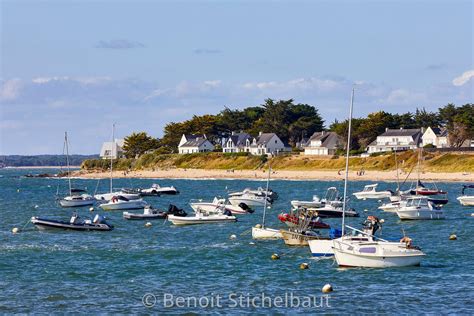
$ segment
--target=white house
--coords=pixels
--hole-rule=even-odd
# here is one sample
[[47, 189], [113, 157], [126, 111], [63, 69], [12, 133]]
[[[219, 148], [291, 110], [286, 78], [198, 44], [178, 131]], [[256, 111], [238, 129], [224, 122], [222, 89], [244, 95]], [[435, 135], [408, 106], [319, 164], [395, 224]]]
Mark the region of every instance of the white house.
[[183, 134], [178, 147], [179, 154], [186, 154], [197, 153], [210, 152], [214, 150], [213, 144], [208, 140], [207, 141], [206, 135], [195, 135]]
[[370, 144], [367, 149], [369, 154], [373, 153], [390, 151], [397, 150], [403, 150], [414, 149], [418, 148], [421, 143], [422, 129], [389, 129], [387, 128], [385, 132], [377, 137], [377, 139]]
[[115, 159], [124, 157], [123, 149], [124, 143], [124, 139], [115, 139], [115, 141], [113, 142], [104, 142], [101, 149], [100, 153], [100, 157], [103, 159]]
[[282, 152], [291, 151], [291, 148], [285, 145], [281, 139], [274, 133], [264, 133], [260, 132], [258, 137], [253, 138], [253, 139], [249, 146], [247, 147], [249, 152], [254, 155], [276, 155]]
[[323, 131], [321, 132], [316, 132], [312, 135], [304, 148], [304, 155], [334, 155], [337, 149], [341, 143], [341, 137], [334, 132], [327, 132]]
[[232, 132], [232, 135], [223, 142], [222, 151], [225, 153], [248, 152], [250, 151], [250, 146], [252, 141], [252, 137], [249, 134], [241, 132], [239, 133]]
[[426, 145], [430, 144], [438, 148], [444, 148], [449, 147], [448, 142], [448, 133], [447, 129], [443, 128], [434, 128], [428, 127], [422, 136], [422, 146], [426, 146]]

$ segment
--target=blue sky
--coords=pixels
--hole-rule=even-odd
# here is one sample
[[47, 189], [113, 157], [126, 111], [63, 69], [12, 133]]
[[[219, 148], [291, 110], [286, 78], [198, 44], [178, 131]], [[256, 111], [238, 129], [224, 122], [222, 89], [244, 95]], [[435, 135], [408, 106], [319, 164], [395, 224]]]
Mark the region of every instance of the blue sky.
[[355, 116], [362, 116], [374, 111], [406, 112], [422, 106], [432, 111], [450, 102], [460, 105], [473, 101], [474, 76], [473, 55], [473, 5], [470, 1], [169, 1], [1, 1], [0, 136], [0, 154], [24, 154], [61, 153], [63, 133], [69, 131], [72, 153], [97, 153], [102, 142], [110, 138], [112, 122], [117, 122], [117, 136], [125, 136], [134, 131], [145, 131], [154, 136], [161, 137], [163, 126], [168, 122], [190, 118], [193, 114], [216, 113], [225, 107], [240, 108], [262, 104], [265, 98], [289, 98], [316, 106], [327, 122], [346, 118], [351, 86], [356, 83]]

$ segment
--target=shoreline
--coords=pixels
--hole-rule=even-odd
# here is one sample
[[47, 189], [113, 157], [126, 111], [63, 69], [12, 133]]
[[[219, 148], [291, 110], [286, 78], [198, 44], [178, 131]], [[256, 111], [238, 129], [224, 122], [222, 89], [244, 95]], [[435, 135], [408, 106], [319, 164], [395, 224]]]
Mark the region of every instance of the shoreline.
[[[265, 180], [268, 175], [266, 171], [258, 170], [232, 170], [209, 169], [173, 169], [150, 171], [152, 170], [134, 171], [127, 172], [121, 171], [113, 171], [114, 178], [176, 179], [234, 179], [257, 180]], [[337, 170], [320, 170], [308, 171], [286, 170], [274, 170], [270, 179], [289, 180], [312, 180], [337, 181], [344, 180], [344, 171], [339, 174]], [[448, 182], [474, 182], [474, 173], [443, 173], [425, 172], [420, 175], [421, 180], [429, 181], [430, 180]], [[395, 182], [397, 179], [396, 171], [367, 171], [362, 175], [358, 175], [356, 171], [349, 171], [349, 181], [391, 181]], [[73, 171], [72, 176], [77, 178], [92, 179], [104, 179], [110, 177], [110, 172], [102, 172], [81, 170], [79, 171]], [[398, 175], [402, 183], [407, 176], [406, 173]], [[416, 174], [412, 173], [407, 181], [411, 181], [416, 179]]]
[[[62, 166], [7, 166], [2, 169], [65, 169], [68, 167]], [[71, 166], [68, 168], [73, 169], [80, 169], [80, 166]]]

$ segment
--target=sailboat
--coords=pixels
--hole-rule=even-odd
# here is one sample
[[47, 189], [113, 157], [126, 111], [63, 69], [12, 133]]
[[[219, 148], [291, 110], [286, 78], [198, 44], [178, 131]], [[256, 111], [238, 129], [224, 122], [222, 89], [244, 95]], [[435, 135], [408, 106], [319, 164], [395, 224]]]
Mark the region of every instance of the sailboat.
[[[121, 191], [114, 192], [113, 189], [113, 159], [114, 151], [116, 151], [115, 147], [112, 147], [110, 151], [110, 193], [96, 194], [94, 196], [96, 200], [101, 201], [110, 202], [115, 196], [115, 198], [119, 196], [123, 197], [128, 200], [136, 200], [140, 199], [140, 194], [134, 193], [128, 193]], [[114, 144], [115, 140], [115, 124], [113, 124], [112, 139], [111, 143]]]
[[59, 202], [62, 207], [77, 207], [84, 206], [93, 205], [96, 201], [94, 197], [88, 194], [86, 194], [84, 190], [72, 188], [70, 173], [69, 157], [68, 138], [67, 132], [65, 132], [64, 145], [66, 152], [66, 157], [67, 173], [69, 189], [69, 195], [63, 198], [59, 199]]
[[421, 260], [425, 255], [419, 248], [411, 245], [411, 239], [405, 236], [398, 242], [392, 242], [376, 237], [371, 233], [361, 231], [349, 226], [346, 227], [361, 236], [361, 240], [356, 239], [352, 236], [345, 236], [345, 218], [344, 213], [346, 206], [347, 187], [351, 129], [354, 94], [354, 89], [352, 89], [351, 103], [350, 108], [346, 157], [346, 173], [344, 187], [344, 198], [342, 222], [342, 237], [333, 240], [333, 249], [336, 260], [339, 266], [376, 268], [397, 267], [420, 265]]
[[266, 186], [263, 213], [262, 224], [257, 224], [256, 226], [252, 227], [252, 238], [255, 239], [279, 239], [284, 238], [279, 230], [265, 227], [265, 223], [267, 204], [268, 201], [267, 194], [269, 190], [269, 183], [271, 171], [271, 167], [269, 166], [267, 182]]

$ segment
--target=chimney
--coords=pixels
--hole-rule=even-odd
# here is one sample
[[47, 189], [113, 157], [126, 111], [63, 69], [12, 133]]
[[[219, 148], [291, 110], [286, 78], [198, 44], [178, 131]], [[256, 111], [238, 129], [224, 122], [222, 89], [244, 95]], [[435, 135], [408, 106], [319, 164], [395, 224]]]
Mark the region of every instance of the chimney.
[[260, 131], [259, 134], [260, 137], [262, 135], [262, 131]]
[[388, 131], [388, 127], [386, 127], [385, 129], [386, 133]]
[[425, 128], [423, 127], [421, 127], [421, 133], [424, 134]]
[[233, 132], [232, 130], [231, 135], [235, 135], [236, 134], [234, 130]]
[[403, 130], [403, 127], [400, 127], [400, 130]]

